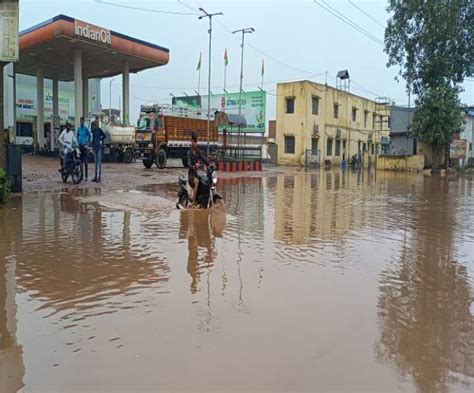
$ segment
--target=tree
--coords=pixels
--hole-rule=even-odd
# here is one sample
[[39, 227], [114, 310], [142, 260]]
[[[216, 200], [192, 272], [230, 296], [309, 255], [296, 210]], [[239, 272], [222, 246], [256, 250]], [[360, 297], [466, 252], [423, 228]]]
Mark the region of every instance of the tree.
[[421, 140], [431, 144], [433, 151], [433, 168], [439, 167], [439, 149], [450, 142], [454, 133], [459, 132], [462, 124], [461, 115], [462, 108], [459, 99], [460, 85], [466, 77], [471, 76], [474, 71], [474, 2], [470, 0], [389, 0], [388, 12], [392, 13], [385, 32], [385, 49], [389, 58], [387, 66], [400, 66], [399, 75], [406, 81], [407, 89], [417, 95], [417, 106], [412, 127], [415, 135]]
[[[420, 92], [416, 101], [416, 108], [411, 128], [414, 136], [421, 141], [431, 145], [432, 149], [433, 163], [433, 169], [438, 169], [443, 151], [443, 147], [449, 146], [452, 139], [453, 133], [460, 131], [463, 123], [462, 110], [462, 106], [458, 96], [459, 89], [441, 81], [439, 85]], [[443, 153], [447, 154], [446, 148]]]

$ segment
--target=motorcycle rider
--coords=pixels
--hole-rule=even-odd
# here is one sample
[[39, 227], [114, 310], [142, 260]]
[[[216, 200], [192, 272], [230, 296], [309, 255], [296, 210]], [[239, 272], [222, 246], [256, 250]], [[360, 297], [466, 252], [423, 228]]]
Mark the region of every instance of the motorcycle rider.
[[66, 124], [66, 128], [64, 129], [60, 135], [59, 140], [60, 145], [62, 149], [60, 156], [61, 164], [61, 168], [58, 170], [61, 174], [64, 166], [64, 161], [67, 155], [69, 149], [75, 144], [77, 144], [77, 142], [73, 132], [71, 131], [72, 127], [70, 123], [68, 121]]
[[199, 184], [199, 179], [197, 171], [202, 164], [208, 165], [207, 159], [202, 151], [198, 149], [197, 139], [197, 135], [194, 130], [191, 134], [191, 147], [187, 154], [188, 176], [188, 180], [189, 184], [193, 189], [193, 193], [191, 202], [195, 203], [197, 197], [197, 193]]

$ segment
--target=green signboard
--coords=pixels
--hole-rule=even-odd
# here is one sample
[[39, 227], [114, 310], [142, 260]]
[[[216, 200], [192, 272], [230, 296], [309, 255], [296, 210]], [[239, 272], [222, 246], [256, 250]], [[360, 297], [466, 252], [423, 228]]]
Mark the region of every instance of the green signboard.
[[[241, 132], [250, 133], [265, 133], [266, 107], [266, 93], [263, 91], [253, 91], [251, 92], [242, 92], [241, 99], [241, 114], [247, 123], [247, 127], [241, 129]], [[239, 112], [239, 93], [232, 93], [224, 94], [220, 94], [210, 95], [211, 119], [215, 111], [223, 111], [229, 114], [233, 114], [237, 115]], [[188, 107], [199, 110], [199, 96], [190, 96], [188, 97], [177, 97], [173, 99], [173, 104], [175, 105]], [[207, 114], [208, 96], [201, 96], [202, 113]], [[227, 128], [228, 131], [238, 133], [238, 127], [232, 129]]]

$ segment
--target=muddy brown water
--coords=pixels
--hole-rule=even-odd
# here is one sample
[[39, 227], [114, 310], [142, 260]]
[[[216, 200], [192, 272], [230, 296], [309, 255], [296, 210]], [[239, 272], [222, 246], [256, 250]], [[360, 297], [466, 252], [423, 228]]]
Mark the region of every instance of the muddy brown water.
[[[473, 181], [465, 178], [427, 178], [415, 175], [321, 172], [269, 177], [225, 180], [219, 185], [227, 204], [227, 214], [163, 209], [156, 211], [102, 209], [100, 205], [82, 203], [67, 193], [29, 193], [13, 198], [0, 214], [0, 391], [100, 391], [249, 391], [358, 391], [449, 392], [474, 390], [474, 220]], [[139, 192], [171, 196], [177, 186], [143, 186]]]

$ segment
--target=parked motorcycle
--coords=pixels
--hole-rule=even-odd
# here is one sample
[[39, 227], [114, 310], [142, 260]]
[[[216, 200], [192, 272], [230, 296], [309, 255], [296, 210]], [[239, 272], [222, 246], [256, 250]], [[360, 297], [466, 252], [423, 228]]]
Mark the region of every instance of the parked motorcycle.
[[[197, 173], [198, 174], [199, 182], [196, 200], [196, 207], [206, 209], [213, 207], [217, 203], [222, 203], [223, 199], [221, 195], [217, 192], [216, 187], [218, 181], [217, 170], [214, 162], [210, 162], [208, 166], [201, 166]], [[192, 195], [193, 190], [189, 184], [186, 176], [179, 176], [179, 184], [178, 201], [176, 205], [177, 209], [182, 209], [187, 208], [190, 203], [190, 195]]]
[[60, 170], [63, 182], [66, 183], [69, 176], [71, 176], [72, 182], [75, 184], [79, 184], [83, 180], [83, 176], [82, 165], [80, 158], [80, 152], [78, 146], [74, 145], [65, 148], [63, 153], [61, 157], [61, 170]]
[[357, 155], [353, 155], [351, 158], [350, 163], [351, 167], [354, 168], [358, 169], [361, 165], [361, 163]]

